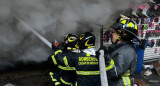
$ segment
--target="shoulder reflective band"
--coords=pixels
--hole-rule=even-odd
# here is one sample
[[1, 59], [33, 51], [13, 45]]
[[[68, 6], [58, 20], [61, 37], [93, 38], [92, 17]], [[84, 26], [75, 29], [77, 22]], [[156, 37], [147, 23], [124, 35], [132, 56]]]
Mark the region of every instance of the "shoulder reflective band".
[[76, 70], [75, 67], [66, 67], [59, 65], [58, 67], [63, 70]]
[[55, 82], [55, 86], [59, 85], [61, 83], [59, 82]]
[[53, 75], [54, 73], [51, 72], [49, 73], [51, 78], [53, 82], [57, 81], [58, 80], [54, 78]]
[[60, 79], [63, 84], [64, 82], [64, 84], [73, 86], [72, 83], [67, 82], [64, 80], [63, 80], [62, 76]]
[[124, 84], [124, 86], [131, 86], [131, 82], [129, 78], [130, 77], [122, 77]]
[[125, 77], [130, 76], [130, 70], [127, 71], [127, 72], [122, 75], [123, 76]]
[[79, 75], [100, 75], [100, 71], [77, 71], [75, 72]]
[[57, 50], [56, 52], [55, 50], [55, 55], [59, 54], [57, 53], [62, 53], [62, 51], [61, 50]]
[[106, 71], [112, 69], [114, 66], [114, 62], [112, 58], [109, 64], [110, 65], [106, 67]]
[[63, 59], [63, 60], [65, 64], [65, 66], [69, 67], [67, 58], [66, 55]]
[[57, 62], [53, 54], [51, 57], [53, 61], [54, 64], [57, 65]]

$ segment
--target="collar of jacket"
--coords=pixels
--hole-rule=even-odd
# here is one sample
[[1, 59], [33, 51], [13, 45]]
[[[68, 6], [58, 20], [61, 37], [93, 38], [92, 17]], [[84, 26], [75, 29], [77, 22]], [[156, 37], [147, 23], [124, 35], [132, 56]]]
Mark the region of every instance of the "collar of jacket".
[[80, 50], [78, 49], [74, 50], [71, 52], [80, 53]]
[[96, 52], [95, 48], [90, 48], [82, 50], [83, 52], [91, 55], [96, 55], [96, 53], [94, 52]]
[[113, 53], [114, 51], [127, 44], [129, 44], [129, 42], [123, 42], [119, 44], [111, 44], [113, 45], [109, 46], [109, 50], [108, 48], [109, 51], [109, 54]]

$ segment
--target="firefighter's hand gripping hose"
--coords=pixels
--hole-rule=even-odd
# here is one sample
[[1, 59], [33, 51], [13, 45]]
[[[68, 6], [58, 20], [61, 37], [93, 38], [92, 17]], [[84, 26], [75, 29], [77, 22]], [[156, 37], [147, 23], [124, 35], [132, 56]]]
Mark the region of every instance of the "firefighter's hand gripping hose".
[[100, 50], [99, 53], [100, 53], [99, 57], [99, 61], [100, 73], [101, 82], [101, 86], [108, 86], [108, 82], [107, 77], [105, 66], [104, 54], [104, 50]]

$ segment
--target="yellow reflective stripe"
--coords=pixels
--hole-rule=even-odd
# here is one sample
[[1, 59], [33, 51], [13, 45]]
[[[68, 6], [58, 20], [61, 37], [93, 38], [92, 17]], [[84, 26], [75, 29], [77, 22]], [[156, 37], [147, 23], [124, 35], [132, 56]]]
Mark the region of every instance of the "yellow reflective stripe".
[[88, 46], [88, 48], [94, 48], [96, 46]]
[[75, 86], [78, 86], [76, 81]]
[[69, 67], [67, 58], [66, 55], [63, 59], [63, 60], [65, 64], [65, 66]]
[[56, 52], [55, 50], [55, 55], [59, 54], [57, 53], [62, 53], [62, 51], [61, 50], [57, 50]]
[[75, 72], [79, 75], [99, 75], [100, 73], [100, 71], [77, 71]]
[[130, 70], [127, 71], [127, 72], [122, 75], [125, 76], [127, 76], [125, 77], [130, 76]]
[[129, 85], [130, 86], [131, 86], [131, 82], [129, 77], [127, 77], [127, 78]]
[[127, 85], [125, 78], [126, 77], [122, 77], [124, 84], [124, 86], [128, 86]]
[[130, 76], [130, 73], [124, 73], [123, 76]]
[[114, 67], [114, 62], [112, 58], [109, 64], [110, 65], [106, 67], [106, 70], [109, 70]]
[[131, 82], [129, 78], [130, 77], [122, 77], [124, 84], [124, 86], [131, 86]]
[[72, 86], [72, 83], [66, 82], [66, 81], [62, 79], [62, 76], [60, 79], [62, 83], [66, 84], [67, 85], [71, 85]]
[[55, 85], [59, 85], [61, 83], [59, 82], [55, 82]]
[[135, 23], [135, 29], [138, 30], [138, 27]]
[[122, 20], [121, 23], [124, 24], [125, 24], [127, 20]]
[[87, 53], [86, 56], [90, 56], [91, 55]]
[[63, 70], [76, 70], [75, 67], [66, 67], [59, 65], [58, 67]]
[[53, 82], [58, 80], [54, 78], [53, 79], [53, 74], [55, 74], [51, 72], [49, 73], [51, 78]]
[[131, 21], [128, 25], [129, 27], [133, 27], [133, 23]]
[[88, 39], [85, 43], [85, 46], [89, 46], [88, 41], [89, 41]]
[[80, 36], [80, 40], [82, 40], [84, 38], [85, 34], [83, 34]]
[[51, 57], [55, 65], [57, 65], [57, 62], [53, 54]]

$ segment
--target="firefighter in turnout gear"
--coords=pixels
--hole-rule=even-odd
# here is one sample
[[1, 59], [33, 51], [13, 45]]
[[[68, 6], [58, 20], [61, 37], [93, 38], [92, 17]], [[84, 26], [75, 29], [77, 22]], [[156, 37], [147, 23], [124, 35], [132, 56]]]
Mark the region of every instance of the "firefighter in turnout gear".
[[62, 51], [56, 48], [56, 46], [54, 47], [53, 48], [56, 54], [55, 59], [57, 60], [57, 64], [62, 65], [66, 67], [68, 67], [72, 69], [73, 67], [76, 71], [76, 75], [77, 77], [76, 81], [77, 81], [75, 85], [78, 86], [100, 86], [100, 74], [99, 67], [98, 58], [96, 58], [95, 49], [95, 37], [92, 33], [88, 32], [85, 33], [80, 35], [80, 37], [78, 39], [78, 44], [75, 46], [78, 46], [81, 51], [81, 52], [71, 57], [72, 56], [68, 56], [64, 55]]
[[[63, 64], [59, 65], [58, 63], [60, 62], [56, 61], [55, 56], [57, 54], [55, 51], [55, 54], [50, 57], [50, 59], [54, 64], [55, 66], [56, 64], [59, 69], [58, 71], [54, 72], [50, 72], [50, 73], [52, 80], [53, 82], [54, 80], [55, 85], [62, 86], [74, 86], [75, 84], [76, 79], [76, 75], [75, 68], [73, 67], [68, 67], [67, 64]], [[69, 34], [65, 36], [64, 39], [64, 44], [63, 42], [64, 46], [64, 49], [61, 51], [63, 51], [63, 55], [68, 57], [68, 58], [77, 53], [79, 53], [79, 51], [75, 45], [77, 44], [78, 36], [75, 34]], [[65, 58], [62, 59], [65, 60]], [[55, 84], [58, 83], [60, 84]], [[52, 45], [54, 45], [53, 43]]]
[[105, 49], [103, 47], [98, 50], [102, 50], [101, 49], [105, 51], [104, 55], [106, 64], [106, 70], [108, 78], [108, 82], [109, 86], [133, 86], [134, 76], [134, 74], [136, 70], [136, 66], [137, 54], [134, 46], [132, 42], [133, 38], [137, 38], [136, 37], [138, 30], [138, 28], [136, 23], [128, 19], [124, 19], [124, 20], [119, 19], [113, 24], [112, 29], [112, 45]]

